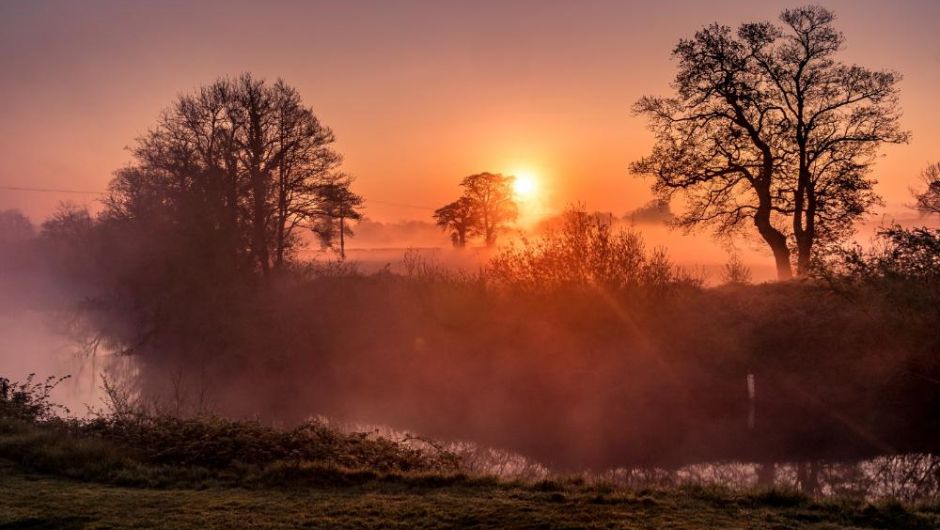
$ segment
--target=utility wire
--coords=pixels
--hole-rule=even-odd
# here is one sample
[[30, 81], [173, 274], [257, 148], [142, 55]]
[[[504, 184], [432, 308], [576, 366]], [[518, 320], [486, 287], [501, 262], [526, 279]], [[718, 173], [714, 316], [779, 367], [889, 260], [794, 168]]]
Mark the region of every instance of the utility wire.
[[[81, 190], [46, 188], [19, 187], [15, 186], [0, 186], [0, 190], [5, 190], [29, 192], [56, 193], [82, 194], [99, 195], [103, 195], [107, 193], [103, 191]], [[402, 203], [374, 200], [369, 199], [367, 202], [383, 205], [404, 208], [420, 209], [425, 210], [434, 211], [435, 208], [426, 206]]]
[[33, 192], [58, 193], [83, 194], [103, 195], [107, 192], [100, 191], [80, 190], [46, 188], [16, 187], [18, 186], [0, 186], [0, 189], [5, 190]]

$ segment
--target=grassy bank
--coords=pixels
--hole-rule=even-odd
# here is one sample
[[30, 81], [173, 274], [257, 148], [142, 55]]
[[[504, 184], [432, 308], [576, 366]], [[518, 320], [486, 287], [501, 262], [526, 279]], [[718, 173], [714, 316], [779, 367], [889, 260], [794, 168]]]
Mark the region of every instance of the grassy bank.
[[518, 485], [456, 485], [440, 487], [413, 487], [399, 484], [373, 483], [343, 488], [272, 488], [252, 489], [217, 487], [198, 490], [119, 487], [71, 480], [28, 472], [6, 461], [0, 465], [0, 528], [287, 528], [437, 528], [442, 527], [527, 528], [936, 528], [940, 522], [938, 513], [894, 504], [881, 505], [817, 503], [798, 496], [775, 493], [740, 495], [710, 490], [684, 489], [669, 491], [604, 491], [583, 487], [552, 488]]
[[[204, 449], [218, 455], [265, 439], [275, 453], [284, 436], [295, 437], [297, 431], [273, 432], [254, 424], [199, 420], [155, 422], [164, 437], [120, 438], [98, 426], [78, 429], [57, 423], [36, 423], [6, 418], [0, 425], [0, 529], [25, 528], [428, 528], [457, 527], [504, 528], [940, 528], [940, 510], [937, 506], [836, 500], [817, 501], [799, 493], [777, 490], [743, 492], [701, 487], [632, 490], [570, 478], [536, 481], [501, 481], [492, 477], [469, 475], [414, 455], [412, 459], [381, 466], [377, 458], [401, 456], [403, 449], [385, 441], [367, 441], [325, 431], [306, 439], [308, 456], [269, 459], [256, 456], [254, 462], [185, 460], [177, 454], [184, 449], [197, 456]], [[349, 460], [351, 454], [368, 453], [368, 459]]]
[[518, 528], [940, 528], [940, 506], [837, 499], [821, 501], [796, 492], [780, 490], [735, 491], [701, 486], [626, 488], [576, 477], [530, 480], [506, 480], [468, 472], [458, 456], [427, 440], [392, 440], [374, 435], [341, 432], [315, 421], [291, 428], [277, 428], [254, 422], [211, 417], [181, 417], [118, 411], [83, 420], [61, 418], [48, 398], [55, 383], [11, 383], [0, 378], [0, 524], [0, 529], [25, 528], [430, 528], [451, 527]]

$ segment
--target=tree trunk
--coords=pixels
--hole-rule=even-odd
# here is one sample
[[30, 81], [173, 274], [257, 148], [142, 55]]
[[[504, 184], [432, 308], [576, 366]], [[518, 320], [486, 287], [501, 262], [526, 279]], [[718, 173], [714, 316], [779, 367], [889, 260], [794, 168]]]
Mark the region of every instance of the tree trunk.
[[809, 274], [811, 267], [812, 250], [813, 242], [813, 238], [807, 234], [804, 234], [797, 239], [797, 277], [803, 277]]
[[339, 220], [340, 220], [339, 232], [340, 236], [340, 259], [344, 261], [345, 259], [345, 252], [344, 231], [345, 233], [344, 217], [340, 216]]
[[811, 269], [813, 247], [816, 238], [815, 229], [815, 222], [816, 200], [813, 186], [810, 183], [806, 188], [806, 196], [807, 200], [806, 207], [805, 224], [801, 232], [797, 234], [797, 274], [802, 277], [808, 275]]
[[771, 224], [770, 215], [770, 205], [769, 190], [763, 192], [759, 192], [759, 199], [763, 204], [760, 205], [754, 217], [754, 222], [761, 236], [770, 247], [774, 256], [777, 272], [778, 280], [783, 281], [788, 280], [792, 278], [792, 267], [790, 261], [790, 253], [787, 243], [786, 236], [778, 230]]

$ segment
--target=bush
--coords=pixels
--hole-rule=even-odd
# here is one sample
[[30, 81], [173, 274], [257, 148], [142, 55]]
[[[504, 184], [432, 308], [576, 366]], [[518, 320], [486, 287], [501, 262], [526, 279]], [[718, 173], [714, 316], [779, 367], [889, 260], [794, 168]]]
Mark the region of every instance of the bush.
[[316, 421], [309, 421], [291, 429], [279, 429], [251, 421], [237, 421], [216, 417], [185, 418], [144, 413], [140, 408], [129, 408], [84, 420], [60, 417], [55, 412], [65, 409], [49, 401], [50, 392], [63, 378], [50, 378], [35, 384], [32, 374], [24, 383], [12, 383], [0, 377], [0, 456], [32, 469], [78, 479], [147, 486], [194, 485], [208, 481], [271, 484], [289, 476], [307, 484], [350, 484], [373, 480], [387, 474], [452, 474], [461, 467], [458, 457], [434, 442], [410, 438], [400, 442], [363, 433], [343, 433]]
[[532, 292], [548, 292], [569, 289], [600, 288], [607, 292], [620, 292], [641, 289], [660, 289], [686, 284], [699, 287], [701, 282], [684, 274], [670, 262], [663, 249], [646, 250], [641, 234], [632, 230], [614, 229], [609, 221], [580, 209], [571, 209], [563, 217], [560, 227], [551, 229], [543, 236], [533, 240], [524, 239], [522, 245], [509, 247], [493, 258], [486, 272], [488, 280], [497, 285], [517, 291]]
[[42, 381], [35, 381], [35, 374], [29, 374], [24, 382], [14, 382], [4, 377], [0, 377], [0, 418], [10, 418], [28, 421], [42, 421], [49, 420], [55, 417], [58, 411], [69, 412], [62, 406], [51, 402], [50, 397], [52, 390], [68, 377], [49, 377]]

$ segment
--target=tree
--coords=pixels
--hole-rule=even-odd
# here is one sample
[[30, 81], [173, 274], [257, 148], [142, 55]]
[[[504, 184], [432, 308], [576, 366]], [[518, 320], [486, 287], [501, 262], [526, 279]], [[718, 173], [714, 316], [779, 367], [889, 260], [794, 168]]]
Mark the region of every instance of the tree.
[[451, 241], [456, 248], [465, 248], [469, 236], [475, 235], [479, 222], [478, 212], [473, 202], [466, 196], [461, 198], [438, 209], [433, 214], [436, 224], [442, 229], [450, 232]]
[[914, 191], [915, 200], [916, 200], [915, 206], [921, 212], [925, 214], [940, 214], [940, 162], [929, 165], [921, 172], [921, 178], [924, 189], [920, 191]]
[[350, 190], [351, 178], [340, 176], [320, 186], [318, 190], [319, 202], [319, 210], [312, 228], [319, 238], [322, 246], [326, 248], [331, 248], [338, 237], [340, 258], [345, 260], [345, 237], [354, 235], [353, 231], [346, 222], [347, 219], [359, 221], [363, 218], [360, 208], [363, 204], [363, 198]]
[[5, 247], [10, 245], [19, 244], [33, 238], [35, 234], [35, 229], [31, 221], [21, 211], [14, 209], [0, 211], [0, 247]]
[[732, 253], [724, 267], [722, 278], [725, 284], [732, 285], [739, 285], [750, 284], [752, 277], [752, 273], [750, 269], [740, 257], [737, 253]]
[[297, 244], [295, 229], [318, 213], [320, 184], [331, 179], [342, 158], [331, 147], [335, 137], [302, 102], [297, 91], [280, 80], [270, 84], [246, 74], [234, 79], [222, 79], [191, 94], [181, 96], [162, 116], [155, 128], [136, 142], [133, 165], [117, 172], [106, 201], [106, 217], [134, 222], [159, 221], [173, 225], [188, 237], [194, 237], [193, 230], [215, 245], [221, 245], [232, 262], [246, 263], [264, 276], [284, 263], [286, 254]]
[[499, 233], [505, 228], [506, 224], [514, 221], [518, 216], [518, 208], [513, 199], [513, 187], [514, 177], [486, 172], [469, 176], [464, 178], [460, 185], [464, 188], [464, 195], [477, 211], [479, 232], [483, 236], [487, 246], [493, 246]]
[[17, 209], [0, 210], [0, 271], [29, 267], [32, 243], [35, 237], [35, 228], [29, 218]]
[[852, 232], [854, 222], [878, 201], [869, 172], [880, 144], [907, 142], [909, 135], [898, 128], [897, 73], [846, 65], [834, 59], [843, 46], [843, 36], [833, 28], [834, 14], [822, 7], [806, 7], [782, 12], [782, 27], [766, 22], [743, 24], [735, 34], [729, 27], [713, 24], [696, 33], [692, 40], [682, 40], [672, 53], [679, 61], [675, 98], [643, 97], [634, 110], [647, 116], [657, 139], [651, 154], [631, 165], [632, 172], [655, 176], [654, 191], [666, 201], [680, 192], [686, 199], [687, 209], [677, 222], [687, 228], [711, 224], [718, 235], [730, 235], [750, 220], [775, 257], [779, 280], [792, 277], [791, 253], [796, 253], [797, 274], [807, 275], [817, 242], [840, 240]]

